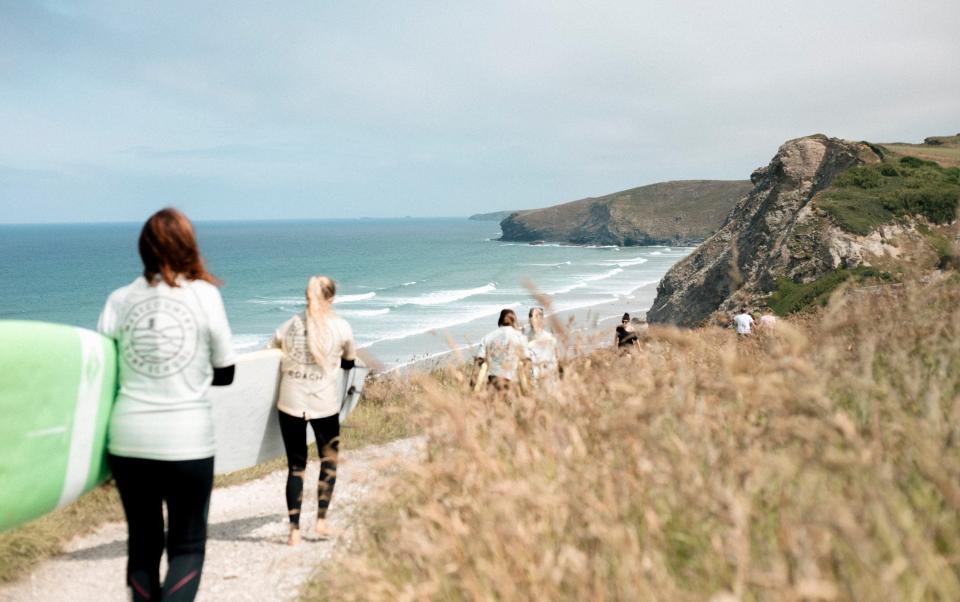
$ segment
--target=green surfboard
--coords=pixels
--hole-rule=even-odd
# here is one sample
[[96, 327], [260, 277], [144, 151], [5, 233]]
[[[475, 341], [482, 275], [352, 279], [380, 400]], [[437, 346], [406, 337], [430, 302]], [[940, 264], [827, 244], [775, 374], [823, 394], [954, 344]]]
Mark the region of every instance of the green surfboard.
[[117, 360], [114, 341], [91, 331], [70, 326], [28, 321], [0, 321], [0, 531], [17, 526], [71, 502], [103, 481], [108, 475], [106, 460], [106, 432], [112, 405], [116, 394]]

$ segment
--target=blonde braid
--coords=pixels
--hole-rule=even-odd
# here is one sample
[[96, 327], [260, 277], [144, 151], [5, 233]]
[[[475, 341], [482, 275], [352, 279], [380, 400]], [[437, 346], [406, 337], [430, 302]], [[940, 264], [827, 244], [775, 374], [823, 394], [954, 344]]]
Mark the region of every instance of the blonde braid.
[[325, 348], [327, 331], [326, 322], [332, 311], [332, 305], [336, 290], [336, 282], [325, 276], [318, 275], [310, 278], [306, 290], [307, 307], [306, 312], [306, 324], [307, 346], [316, 364], [323, 365], [326, 354]]

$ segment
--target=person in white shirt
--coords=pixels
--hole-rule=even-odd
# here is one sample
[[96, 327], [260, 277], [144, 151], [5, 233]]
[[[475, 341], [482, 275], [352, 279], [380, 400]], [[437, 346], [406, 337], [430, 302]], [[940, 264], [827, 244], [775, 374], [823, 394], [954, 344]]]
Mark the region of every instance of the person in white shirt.
[[308, 422], [314, 431], [321, 462], [318, 489], [318, 513], [314, 532], [323, 538], [328, 535], [326, 517], [336, 481], [340, 426], [339, 422], [340, 400], [337, 384], [337, 371], [353, 369], [356, 356], [352, 330], [348, 323], [334, 312], [333, 305], [336, 288], [334, 281], [325, 276], [312, 276], [306, 288], [307, 309], [286, 321], [275, 333], [269, 345], [283, 350], [280, 391], [277, 405], [281, 430], [288, 461], [286, 496], [290, 525], [288, 545], [297, 545], [300, 540], [300, 520], [303, 492], [303, 476], [307, 462], [307, 446], [306, 429]]
[[500, 314], [498, 321], [498, 328], [485, 336], [481, 342], [476, 358], [478, 364], [486, 362], [488, 366], [488, 384], [498, 391], [506, 391], [515, 383], [519, 383], [523, 362], [529, 362], [531, 357], [527, 340], [519, 329], [517, 316], [513, 310], [503, 309]]
[[[107, 429], [108, 461], [117, 485], [128, 524], [127, 582], [134, 600], [193, 600], [198, 589], [204, 558], [207, 533], [207, 513], [213, 482], [214, 437], [211, 406], [206, 394], [211, 386], [229, 385], [233, 379], [235, 357], [231, 342], [231, 333], [215, 277], [206, 270], [198, 249], [192, 225], [183, 213], [167, 207], [148, 218], [139, 238], [139, 251], [144, 265], [143, 275], [110, 295], [98, 320], [98, 332], [116, 340], [119, 359], [119, 391]], [[168, 569], [164, 582], [160, 580], [160, 559], [166, 546]], [[165, 539], [163, 503], [167, 505], [168, 531]]]
[[760, 318], [759, 321], [759, 327], [767, 332], [771, 332], [776, 328], [777, 319], [775, 315], [770, 310], [766, 310]]
[[532, 362], [533, 380], [541, 385], [552, 386], [558, 381], [561, 371], [559, 364], [557, 349], [557, 341], [554, 335], [544, 329], [544, 313], [542, 308], [536, 307], [530, 309], [528, 316], [529, 320], [528, 341], [529, 351]]
[[734, 316], [734, 322], [736, 329], [738, 335], [750, 335], [752, 331], [752, 326], [754, 322], [753, 317], [749, 314], [745, 308], [742, 308], [740, 313]]

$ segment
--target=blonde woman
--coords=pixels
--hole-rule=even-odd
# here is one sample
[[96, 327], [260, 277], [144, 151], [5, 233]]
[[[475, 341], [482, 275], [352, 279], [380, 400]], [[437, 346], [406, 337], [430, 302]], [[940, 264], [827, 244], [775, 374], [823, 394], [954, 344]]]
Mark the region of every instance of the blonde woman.
[[550, 386], [556, 383], [562, 373], [559, 363], [556, 337], [544, 329], [544, 310], [538, 306], [529, 310], [528, 317], [529, 321], [528, 344], [532, 361], [533, 373], [533, 378], [538, 384]]
[[297, 545], [300, 540], [300, 518], [303, 495], [303, 477], [307, 462], [307, 423], [313, 428], [321, 460], [318, 488], [318, 513], [314, 532], [321, 537], [327, 536], [326, 514], [335, 487], [340, 426], [339, 421], [340, 401], [336, 384], [338, 370], [354, 368], [355, 348], [351, 326], [333, 311], [333, 302], [336, 291], [336, 284], [327, 276], [313, 276], [309, 281], [306, 290], [307, 310], [290, 318], [276, 331], [270, 345], [283, 351], [278, 409], [280, 426], [288, 461], [286, 496], [290, 525], [288, 545]]

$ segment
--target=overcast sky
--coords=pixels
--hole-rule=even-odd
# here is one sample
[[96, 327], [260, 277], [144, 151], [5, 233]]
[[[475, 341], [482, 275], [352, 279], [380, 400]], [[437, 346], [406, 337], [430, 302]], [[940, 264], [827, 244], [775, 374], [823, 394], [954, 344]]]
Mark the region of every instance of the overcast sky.
[[665, 180], [703, 178], [740, 179], [767, 162], [784, 140], [814, 133], [875, 141], [920, 141], [925, 136], [960, 132], [960, 4], [957, 0], [744, 2], [618, 1], [351, 1], [268, 2], [0, 0], [0, 222], [139, 221], [161, 205], [176, 204], [195, 219], [304, 218], [443, 216], [542, 206]]

